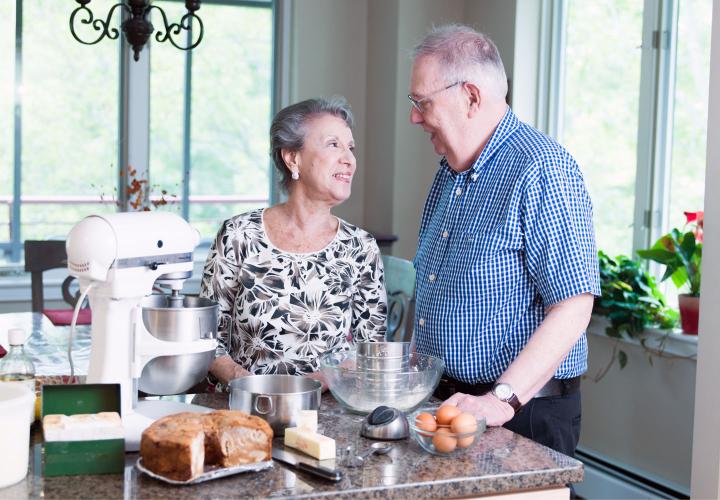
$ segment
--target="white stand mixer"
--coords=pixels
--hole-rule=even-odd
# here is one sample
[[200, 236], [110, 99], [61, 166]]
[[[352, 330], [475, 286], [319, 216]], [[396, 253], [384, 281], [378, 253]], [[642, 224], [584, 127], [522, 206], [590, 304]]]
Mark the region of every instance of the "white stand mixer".
[[143, 324], [140, 302], [150, 294], [156, 282], [169, 286], [176, 297], [185, 279], [191, 277], [193, 266], [192, 252], [199, 241], [199, 233], [178, 215], [162, 212], [131, 212], [87, 217], [74, 226], [67, 237], [68, 272], [79, 279], [81, 292], [87, 290], [92, 312], [91, 336], [92, 344], [87, 383], [119, 383], [121, 388], [122, 419], [125, 426], [126, 451], [138, 451], [141, 433], [153, 421], [161, 416], [184, 411], [208, 411], [203, 407], [170, 401], [137, 401], [137, 383], [146, 364], [157, 357], [214, 351], [218, 343], [214, 338], [202, 338], [191, 341], [177, 342], [160, 340], [152, 335]]

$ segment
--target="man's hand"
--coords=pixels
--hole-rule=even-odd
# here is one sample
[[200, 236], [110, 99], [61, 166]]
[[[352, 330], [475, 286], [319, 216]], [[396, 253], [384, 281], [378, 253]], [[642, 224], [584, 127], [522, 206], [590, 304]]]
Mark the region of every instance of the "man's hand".
[[462, 393], [456, 393], [446, 400], [442, 405], [454, 405], [464, 412], [472, 414], [478, 419], [485, 418], [487, 426], [500, 426], [512, 419], [515, 413], [511, 405], [505, 402], [501, 401], [491, 394], [487, 394], [480, 396], [473, 396]]

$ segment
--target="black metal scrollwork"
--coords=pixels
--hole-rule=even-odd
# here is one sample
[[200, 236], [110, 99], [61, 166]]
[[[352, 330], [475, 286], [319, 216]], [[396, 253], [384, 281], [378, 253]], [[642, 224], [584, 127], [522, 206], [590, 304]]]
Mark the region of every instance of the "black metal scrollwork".
[[[112, 40], [117, 39], [119, 35], [119, 30], [110, 26], [111, 20], [117, 8], [123, 8], [129, 16], [121, 23], [121, 29], [133, 50], [135, 62], [139, 60], [139, 54], [155, 29], [148, 19], [149, 12], [153, 9], [158, 10], [162, 17], [164, 29], [157, 32], [154, 38], [159, 42], [169, 41], [172, 45], [181, 50], [190, 50], [198, 46], [203, 37], [204, 29], [202, 21], [195, 13], [200, 7], [200, 0], [186, 0], [185, 5], [188, 12], [182, 17], [179, 23], [168, 23], [165, 13], [161, 8], [150, 4], [150, 0], [128, 0], [116, 4], [111, 7], [104, 21], [100, 18], [96, 19], [91, 11], [87, 6], [91, 0], [75, 0], [80, 5], [71, 14], [69, 23], [72, 36], [79, 42], [86, 45], [94, 45], [106, 37]], [[194, 21], [199, 27], [196, 41], [186, 46], [179, 45], [173, 38], [184, 30], [189, 33]], [[83, 40], [76, 32], [76, 18], [80, 25], [92, 25], [93, 29], [100, 32], [96, 39], [89, 41]]]
[[[161, 13], [165, 30], [159, 30], [155, 35], [155, 39], [159, 42], [169, 41], [172, 45], [181, 50], [190, 50], [196, 47], [201, 42], [204, 31], [204, 27], [201, 19], [188, 7], [189, 12], [182, 17], [179, 23], [175, 23], [169, 24], [166, 16], [163, 10], [155, 5], [148, 7], [148, 11], [152, 9], [156, 9]], [[178, 45], [172, 37], [174, 35], [179, 35], [183, 30], [190, 31], [192, 21], [197, 21], [199, 26], [198, 37], [196, 41], [186, 47]], [[193, 2], [186, 2], [188, 4]]]

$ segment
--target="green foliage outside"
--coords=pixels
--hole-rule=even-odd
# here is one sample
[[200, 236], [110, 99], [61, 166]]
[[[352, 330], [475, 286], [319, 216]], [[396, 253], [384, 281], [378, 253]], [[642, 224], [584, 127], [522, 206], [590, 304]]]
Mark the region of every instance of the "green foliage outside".
[[[78, 5], [68, 0], [23, 0], [22, 171], [22, 195], [32, 197], [103, 197], [106, 203], [23, 204], [21, 216], [21, 239], [64, 238], [74, 223], [89, 214], [116, 211], [118, 174], [127, 165], [118, 165], [119, 42], [106, 39], [90, 47], [73, 40], [67, 23], [71, 12]], [[199, 47], [192, 52], [192, 73], [190, 149], [190, 195], [228, 195], [249, 197], [251, 202], [190, 205], [190, 221], [206, 239], [215, 235], [221, 221], [239, 212], [267, 204], [270, 191], [269, 127], [271, 116], [272, 40], [272, 17], [270, 8], [203, 4], [200, 15], [205, 25], [205, 36]], [[186, 53], [166, 43], [151, 42], [150, 179], [151, 195], [166, 191], [171, 202], [161, 209], [181, 212], [180, 203], [172, 203], [173, 196], [182, 196], [183, 162], [184, 77]], [[13, 121], [15, 54], [15, 1], [0, 1], [0, 196], [13, 196]], [[10, 240], [8, 205], [0, 204], [0, 243]], [[154, 2], [167, 10], [170, 22], [180, 19], [185, 2]], [[104, 17], [115, 0], [94, 0], [89, 6], [97, 17]], [[83, 35], [93, 34], [92, 28], [84, 27]]]
[[[595, 312], [607, 317], [611, 324], [606, 329], [606, 335], [615, 338], [637, 338], [644, 346], [644, 340], [641, 334], [648, 328], [671, 330], [677, 325], [679, 315], [677, 311], [668, 307], [664, 296], [657, 286], [655, 278], [645, 271], [642, 264], [623, 255], [611, 258], [601, 250], [598, 255], [601, 281], [601, 297], [596, 300]], [[622, 369], [626, 365], [627, 355], [623, 350], [617, 350], [617, 361]]]

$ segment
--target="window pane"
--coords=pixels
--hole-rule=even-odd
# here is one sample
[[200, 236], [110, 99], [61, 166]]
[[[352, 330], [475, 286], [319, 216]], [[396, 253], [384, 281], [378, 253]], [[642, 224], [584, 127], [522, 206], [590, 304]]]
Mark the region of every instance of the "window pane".
[[[272, 15], [270, 8], [204, 4], [199, 13], [205, 28], [203, 41], [192, 53], [192, 85], [190, 155], [190, 221], [201, 233], [203, 238], [213, 237], [224, 219], [241, 212], [268, 204], [270, 189], [270, 167], [268, 134], [271, 115]], [[182, 195], [182, 146], [184, 99], [184, 53], [165, 43], [155, 43], [152, 48], [151, 93], [151, 167], [152, 183], [172, 194]], [[168, 14], [168, 19], [179, 19], [185, 7], [178, 2], [157, 2]]]
[[612, 255], [630, 254], [632, 250], [632, 227], [633, 223], [641, 53], [643, 0], [632, 0], [605, 2], [589, 2], [582, 0], [570, 0], [568, 4], [567, 29], [565, 56], [565, 88], [563, 115], [562, 143], [576, 158], [584, 174], [594, 205], [594, 218], [598, 248]]
[[191, 194], [211, 198], [219, 195], [245, 197], [250, 201], [241, 207], [230, 203], [202, 204], [191, 204], [190, 219], [206, 238], [214, 236], [223, 220], [241, 211], [267, 204], [270, 190], [269, 171], [270, 166], [268, 137], [271, 114], [272, 18], [270, 9], [208, 5], [203, 15], [207, 34], [193, 56], [192, 147]]
[[[22, 162], [22, 194], [21, 239], [63, 238], [78, 219], [91, 213], [115, 211], [113, 201], [116, 182], [118, 107], [118, 42], [106, 39], [93, 46], [82, 45], [72, 38], [68, 25], [70, 14], [76, 5], [54, 0], [24, 1], [23, 22]], [[96, 18], [104, 18], [113, 0], [93, 1], [90, 7]], [[81, 33], [91, 39], [98, 36], [86, 27]], [[103, 193], [110, 203], [101, 205], [100, 198]]]
[[682, 227], [685, 222], [684, 211], [696, 211], [704, 209], [704, 182], [706, 158], [707, 116], [709, 81], [710, 47], [712, 8], [712, 0], [683, 0], [679, 5], [676, 82], [672, 138], [673, 142], [669, 216], [670, 227]]
[[[10, 216], [14, 177], [13, 172], [13, 164], [14, 160], [13, 151], [14, 131], [13, 108], [14, 104], [15, 56], [15, 1], [0, 1], [0, 243], [10, 242]], [[2, 260], [3, 251], [0, 251], [0, 260]]]
[[[161, 196], [163, 190], [167, 192], [166, 201], [173, 202], [161, 208], [180, 214], [182, 207], [181, 203], [183, 174], [183, 142], [184, 84], [184, 71], [186, 52], [177, 49], [168, 42], [151, 42], [151, 65], [150, 88], [151, 101], [150, 126], [150, 159], [149, 168], [152, 188], [150, 194], [153, 198]], [[155, 2], [165, 11], [169, 22], [175, 22], [180, 19], [186, 10], [182, 2]], [[160, 15], [153, 18], [158, 29], [160, 26]], [[201, 18], [207, 6], [203, 5], [200, 12]], [[184, 44], [185, 32], [178, 41]]]

